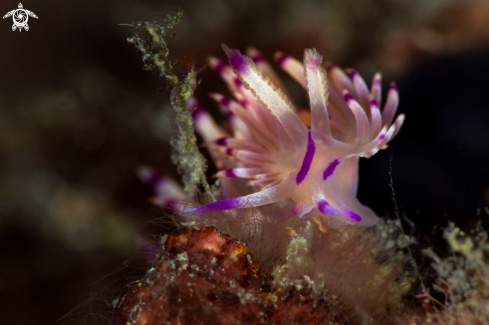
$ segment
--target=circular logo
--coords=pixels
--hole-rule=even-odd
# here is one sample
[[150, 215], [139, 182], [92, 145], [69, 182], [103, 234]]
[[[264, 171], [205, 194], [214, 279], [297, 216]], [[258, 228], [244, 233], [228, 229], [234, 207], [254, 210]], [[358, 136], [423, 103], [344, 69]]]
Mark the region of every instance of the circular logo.
[[19, 3], [18, 8], [10, 11], [6, 13], [3, 17], [3, 19], [7, 18], [12, 16], [13, 20], [12, 31], [19, 30], [19, 32], [23, 29], [27, 31], [29, 30], [29, 25], [27, 24], [29, 16], [38, 19], [37, 15], [31, 11], [23, 9], [23, 7], [22, 3]]
[[27, 23], [28, 19], [28, 15], [26, 11], [22, 9], [17, 9], [14, 14], [13, 17], [14, 24], [18, 27], [24, 27]]

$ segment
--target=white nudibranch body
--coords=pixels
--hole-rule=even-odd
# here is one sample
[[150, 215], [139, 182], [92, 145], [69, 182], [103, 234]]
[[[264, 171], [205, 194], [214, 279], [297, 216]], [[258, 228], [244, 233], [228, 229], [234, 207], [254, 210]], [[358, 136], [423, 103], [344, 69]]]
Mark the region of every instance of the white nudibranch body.
[[[370, 157], [382, 148], [396, 135], [404, 121], [403, 113], [392, 123], [398, 104], [398, 92], [395, 85], [391, 84], [384, 107], [380, 111], [381, 93], [381, 74], [375, 74], [370, 90], [356, 70], [349, 70], [350, 78], [340, 69], [333, 65], [324, 66], [321, 57], [315, 49], [305, 49], [303, 64], [281, 53], [275, 55], [276, 62], [309, 93], [310, 112], [296, 108], [269, 64], [257, 50], [250, 49], [247, 57], [223, 45], [231, 66], [214, 58], [210, 58], [210, 66], [224, 79], [235, 99], [216, 94], [210, 95], [220, 103], [223, 111], [227, 115], [231, 129], [229, 133], [217, 125], [194, 100], [189, 106], [197, 105], [194, 116], [196, 130], [203, 136], [220, 171], [215, 176], [221, 178], [222, 200], [184, 211], [185, 215], [224, 210], [257, 207], [290, 198], [294, 203], [292, 211], [299, 217], [310, 216], [322, 216], [336, 224], [357, 224], [363, 226], [374, 226], [378, 220], [376, 214], [357, 200], [356, 195], [358, 184], [358, 157]], [[248, 179], [246, 192], [235, 182], [237, 178]]]

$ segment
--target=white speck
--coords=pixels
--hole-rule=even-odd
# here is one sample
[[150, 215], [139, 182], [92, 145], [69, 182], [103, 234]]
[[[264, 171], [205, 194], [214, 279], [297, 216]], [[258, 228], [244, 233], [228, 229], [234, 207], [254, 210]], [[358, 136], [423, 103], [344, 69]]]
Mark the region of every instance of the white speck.
[[162, 245], [164, 245], [168, 237], [169, 236], [165, 234], [165, 235], [161, 237], [160, 241]]
[[247, 253], [246, 258], [247, 256], [247, 260], [250, 265], [253, 264], [253, 261], [249, 253], [248, 255]]
[[270, 301], [274, 303], [277, 301], [278, 301], [278, 297], [274, 294], [270, 294]]
[[180, 261], [186, 261], [188, 260], [188, 256], [187, 252], [183, 252], [183, 253], [177, 255], [177, 260]]
[[195, 221], [190, 221], [192, 222], [183, 222], [180, 224], [184, 227], [188, 228], [194, 225], [195, 223]]

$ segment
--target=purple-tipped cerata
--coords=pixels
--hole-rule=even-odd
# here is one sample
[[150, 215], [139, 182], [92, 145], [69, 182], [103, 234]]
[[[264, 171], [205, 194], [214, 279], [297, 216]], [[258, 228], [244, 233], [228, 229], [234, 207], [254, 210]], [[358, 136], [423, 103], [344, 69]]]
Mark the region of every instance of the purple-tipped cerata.
[[[358, 157], [369, 157], [387, 146], [388, 142], [396, 135], [404, 120], [404, 116], [395, 117], [399, 99], [397, 87], [392, 83], [389, 89], [386, 102], [382, 105], [381, 74], [375, 74], [369, 90], [367, 84], [356, 70], [350, 69], [347, 73], [333, 64], [323, 64], [323, 59], [314, 48], [305, 50], [303, 63], [283, 53], [275, 54], [275, 62], [308, 92], [310, 111], [306, 114], [294, 106], [279, 79], [261, 53], [254, 49], [248, 51], [250, 58], [223, 44], [229, 65], [216, 58], [210, 58], [210, 66], [224, 79], [234, 98], [230, 98], [216, 94], [210, 95], [220, 103], [223, 112], [234, 117], [227, 120], [226, 128], [221, 128], [207, 117], [196, 125], [217, 165], [218, 173], [214, 176], [221, 178], [223, 200], [188, 210], [185, 214], [192, 214], [260, 206], [288, 199], [295, 201], [293, 205], [286, 204], [298, 217], [319, 216], [325, 219], [334, 218], [345, 224], [374, 225], [378, 218], [372, 210], [362, 205], [355, 197], [358, 179]], [[239, 178], [246, 178], [247, 182], [239, 182]], [[248, 184], [250, 188], [241, 188], [242, 184]]]
[[350, 93], [346, 92], [345, 92], [343, 97], [344, 97], [345, 102], [347, 103], [355, 99], [353, 97]]
[[226, 177], [237, 177], [237, 175], [235, 171], [233, 170], [235, 169], [227, 169], [229, 170], [225, 170], [225, 173]]
[[215, 139], [215, 144], [222, 146], [225, 146], [227, 143], [227, 138], [220, 138], [216, 140]]
[[334, 159], [336, 160], [332, 161], [324, 171], [323, 174], [323, 179], [324, 181], [328, 179], [334, 172], [336, 168], [339, 164], [340, 163], [339, 159]]
[[226, 65], [224, 62], [220, 61], [219, 61], [213, 66], [212, 67], [213, 69], [217, 74], [222, 75], [223, 70], [225, 69]]
[[315, 151], [315, 144], [311, 136], [311, 132], [309, 130], [308, 137], [308, 141], [307, 148], [304, 159], [303, 160], [302, 165], [296, 178], [296, 184], [299, 185], [306, 177], [309, 171], [314, 157]]
[[261, 53], [256, 53], [250, 56], [250, 57], [256, 65], [257, 64], [263, 62], [267, 61], [266, 60]]
[[205, 109], [198, 103], [196, 103], [194, 107], [196, 107], [195, 108], [192, 113], [192, 117], [194, 121], [197, 121], [202, 115], [205, 111]]
[[281, 67], [283, 66], [285, 61], [289, 58], [289, 56], [284, 54], [281, 54], [277, 56], [275, 60], [278, 66], [279, 65]]
[[370, 106], [377, 109], [379, 108], [377, 103], [376, 100], [372, 99], [369, 101]]
[[221, 104], [227, 107], [230, 104], [231, 100], [229, 97], [223, 96], [222, 95], [222, 99], [220, 101]]

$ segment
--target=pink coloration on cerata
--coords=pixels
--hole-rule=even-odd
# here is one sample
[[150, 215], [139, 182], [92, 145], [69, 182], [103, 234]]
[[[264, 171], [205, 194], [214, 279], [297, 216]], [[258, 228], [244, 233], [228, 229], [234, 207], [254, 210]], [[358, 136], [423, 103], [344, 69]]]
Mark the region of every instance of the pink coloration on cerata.
[[[298, 217], [321, 216], [337, 225], [346, 224], [357, 224], [363, 226], [375, 225], [378, 218], [373, 211], [359, 202], [356, 197], [358, 182], [358, 158], [373, 156], [378, 150], [386, 148], [388, 142], [396, 135], [404, 121], [404, 114], [399, 115], [393, 123], [399, 100], [397, 87], [392, 83], [389, 89], [386, 102], [381, 111], [381, 74], [375, 74], [370, 90], [357, 71], [348, 69], [349, 76], [341, 69], [331, 64], [323, 65], [323, 57], [314, 49], [306, 49], [302, 63], [282, 53], [277, 53], [275, 57], [278, 64], [309, 93], [310, 122], [299, 116], [300, 110], [295, 107], [281, 82], [263, 56], [256, 49], [250, 49], [247, 56], [222, 45], [228, 57], [230, 66], [215, 58], [210, 58], [210, 67], [223, 78], [235, 99], [216, 94], [211, 95], [221, 106], [227, 117], [231, 129], [227, 131], [216, 124], [200, 106], [195, 126], [204, 139], [219, 170], [215, 176], [220, 178], [222, 187], [221, 200], [206, 205], [183, 211], [185, 215], [224, 210], [255, 207], [290, 199], [294, 202], [292, 210]], [[241, 179], [248, 179], [247, 183], [235, 183]], [[188, 104], [191, 108], [197, 105], [195, 101]]]

